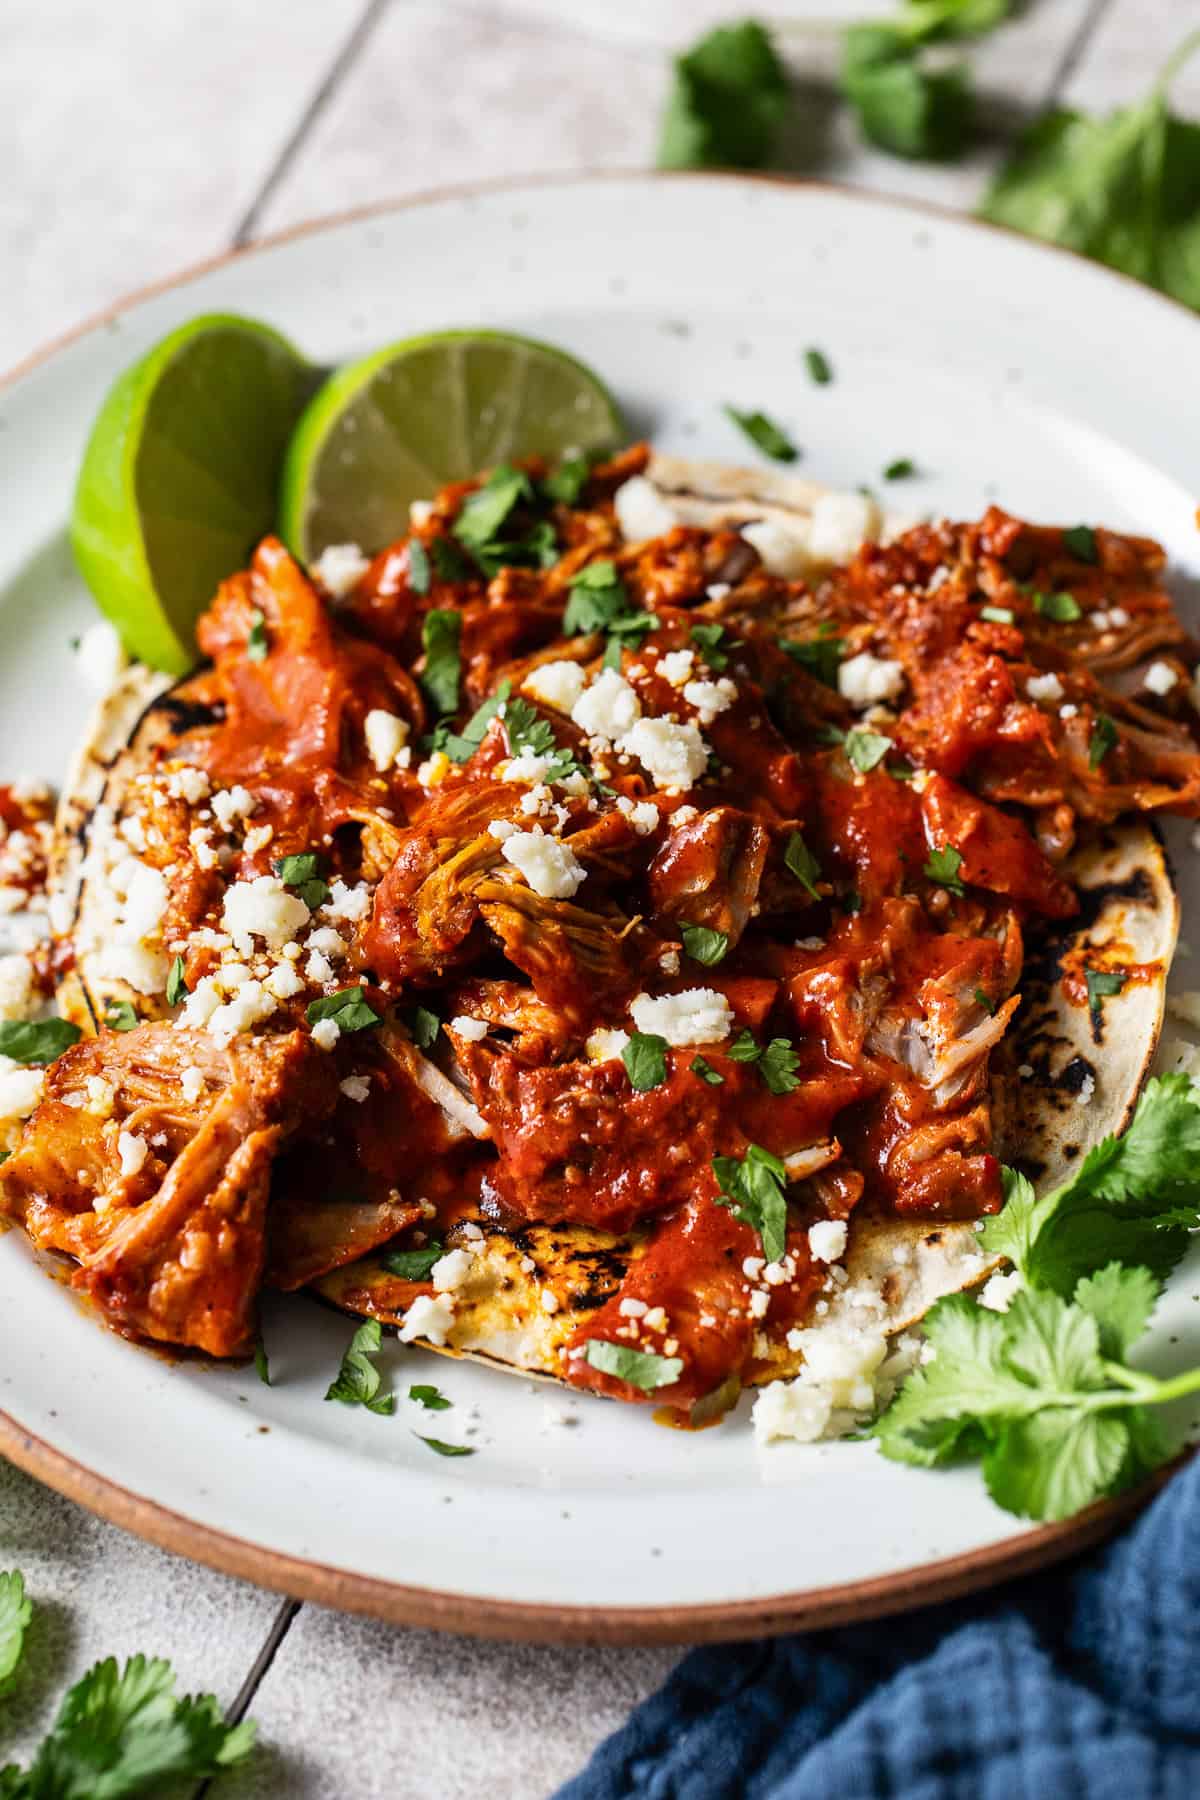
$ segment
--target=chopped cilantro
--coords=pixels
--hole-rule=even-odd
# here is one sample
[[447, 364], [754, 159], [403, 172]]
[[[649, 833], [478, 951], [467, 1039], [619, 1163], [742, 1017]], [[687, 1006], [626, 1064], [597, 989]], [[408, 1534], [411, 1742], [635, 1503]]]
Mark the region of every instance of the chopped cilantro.
[[885, 735], [862, 728], [854, 728], [846, 734], [844, 742], [845, 753], [854, 768], [860, 772], [870, 772], [881, 762], [893, 745], [893, 740]]
[[1086, 973], [1086, 984], [1088, 1005], [1092, 1012], [1099, 1014], [1102, 1000], [1120, 993], [1124, 987], [1126, 978], [1123, 974], [1112, 971], [1104, 971], [1087, 968]]
[[804, 354], [806, 366], [811, 379], [817, 385], [829, 385], [833, 379], [833, 372], [829, 359], [819, 348], [808, 348]]
[[692, 625], [690, 633], [690, 640], [700, 647], [705, 662], [716, 671], [722, 671], [727, 667], [729, 658], [727, 652], [733, 645], [724, 645], [725, 627], [719, 624], [701, 624]]
[[106, 1008], [104, 1022], [109, 1029], [120, 1032], [125, 1032], [135, 1029], [140, 1021], [131, 1003], [124, 1001], [110, 1000]]
[[251, 661], [262, 661], [267, 657], [269, 650], [269, 641], [263, 612], [258, 609], [253, 609], [250, 616], [250, 628], [247, 639], [246, 656]]
[[888, 481], [892, 481], [909, 478], [916, 473], [916, 464], [911, 458], [898, 458], [886, 465], [883, 471], [883, 478]]
[[328, 885], [319, 873], [320, 860], [315, 852], [303, 852], [280, 858], [273, 863], [274, 872], [286, 886], [293, 889], [313, 912], [328, 900], [330, 892]]
[[608, 559], [602, 559], [585, 566], [573, 579], [563, 621], [564, 635], [609, 630], [615, 619], [631, 610], [627, 592], [614, 563]]
[[709, 1086], [723, 1085], [724, 1077], [701, 1055], [697, 1054], [689, 1066], [691, 1072], [695, 1074]]
[[427, 1281], [434, 1265], [443, 1255], [442, 1241], [436, 1240], [420, 1248], [396, 1251], [383, 1255], [382, 1266], [387, 1272], [401, 1279], [417, 1282]]
[[438, 579], [448, 582], [458, 582], [470, 578], [473, 572], [470, 564], [459, 548], [449, 539], [440, 537], [431, 542], [430, 551]]
[[707, 966], [714, 966], [722, 961], [729, 949], [729, 938], [727, 934], [707, 927], [684, 924], [680, 930], [686, 954], [693, 960]]
[[423, 596], [429, 594], [432, 577], [429, 554], [420, 540], [414, 538], [409, 540], [408, 551], [408, 585], [413, 592]]
[[395, 1396], [380, 1394], [381, 1377], [371, 1358], [379, 1353], [382, 1341], [381, 1326], [378, 1319], [367, 1319], [355, 1331], [343, 1358], [339, 1372], [326, 1392], [325, 1399], [338, 1401], [348, 1405], [362, 1405], [374, 1413], [385, 1415], [393, 1413], [395, 1408]]
[[781, 1160], [753, 1142], [742, 1159], [725, 1156], [713, 1156], [712, 1167], [720, 1189], [716, 1204], [732, 1209], [737, 1218], [757, 1232], [767, 1261], [778, 1262], [786, 1251], [787, 1207], [785, 1195], [786, 1170]]
[[964, 885], [959, 873], [963, 860], [961, 853], [954, 846], [945, 845], [931, 851], [923, 869], [926, 878], [960, 897], [964, 894]]
[[189, 991], [186, 981], [183, 955], [176, 955], [171, 965], [167, 979], [165, 993], [168, 1005], [173, 1007], [181, 1004], [187, 998]]
[[761, 411], [742, 412], [727, 404], [724, 408], [725, 413], [740, 430], [766, 455], [776, 461], [788, 463], [796, 461], [799, 453], [794, 445], [777, 424]]
[[1032, 595], [1035, 612], [1056, 623], [1063, 623], [1076, 621], [1082, 617], [1082, 610], [1072, 594], [1065, 592], [1044, 592], [1035, 590]]
[[825, 628], [817, 638], [808, 640], [777, 639], [778, 647], [807, 670], [816, 679], [835, 690], [838, 685], [838, 672], [845, 646], [844, 640], [832, 634], [831, 628]]
[[461, 616], [457, 610], [434, 608], [425, 615], [422, 626], [422, 642], [425, 655], [425, 666], [420, 683], [439, 714], [453, 713], [459, 704]]
[[675, 60], [673, 81], [661, 124], [657, 158], [659, 168], [760, 168], [769, 161], [788, 108], [790, 93], [788, 75], [765, 29], [749, 18], [739, 23], [715, 28]]
[[820, 897], [815, 884], [820, 875], [820, 868], [816, 859], [806, 845], [801, 832], [793, 832], [789, 837], [785, 850], [785, 863], [790, 872], [796, 877], [814, 900]]
[[458, 764], [468, 760], [482, 741], [491, 721], [508, 700], [511, 692], [511, 683], [506, 679], [501, 681], [494, 694], [482, 703], [465, 726], [461, 734], [447, 733], [441, 746], [448, 757]]
[[586, 456], [565, 457], [553, 472], [544, 478], [541, 484], [542, 493], [550, 500], [570, 506], [577, 505], [590, 474], [590, 462]]
[[982, 987], [976, 987], [974, 991], [974, 999], [990, 1016], [996, 1012], [996, 1002]]
[[984, 606], [981, 610], [980, 615], [981, 619], [991, 622], [1008, 625], [1012, 625], [1015, 621], [1014, 612], [1009, 608], [993, 606]]
[[315, 1000], [306, 1008], [306, 1018], [310, 1026], [327, 1019], [333, 1019], [343, 1033], [351, 1033], [381, 1024], [382, 1020], [369, 1005], [361, 986], [351, 986]]
[[586, 1343], [585, 1356], [590, 1366], [645, 1392], [651, 1392], [676, 1382], [684, 1365], [679, 1357], [663, 1357], [606, 1340], [590, 1339]]
[[413, 1384], [408, 1391], [408, 1397], [426, 1409], [438, 1411], [450, 1409], [452, 1402], [442, 1394], [436, 1386], [424, 1384]]
[[439, 1455], [445, 1457], [461, 1457], [476, 1454], [474, 1447], [465, 1445], [454, 1445], [440, 1439], [414, 1432], [413, 1435]]
[[40, 1021], [0, 1021], [0, 1054], [22, 1065], [48, 1065], [79, 1040], [82, 1034], [79, 1027], [62, 1018], [52, 1018]]
[[789, 1094], [800, 1085], [795, 1071], [800, 1059], [790, 1041], [784, 1038], [777, 1038], [771, 1040], [763, 1049], [757, 1064], [758, 1073], [769, 1091], [777, 1095]]
[[731, 1060], [738, 1062], [756, 1062], [761, 1054], [761, 1049], [749, 1028], [743, 1028], [726, 1053]]
[[495, 539], [499, 530], [520, 501], [530, 501], [535, 497], [528, 475], [504, 463], [497, 467], [482, 486], [467, 496], [452, 529], [459, 542], [472, 552], [487, 548]]
[[1080, 560], [1093, 565], [1099, 561], [1096, 536], [1094, 530], [1085, 524], [1063, 530], [1063, 545], [1066, 550]]
[[417, 1006], [405, 1018], [414, 1042], [422, 1049], [428, 1049], [437, 1038], [440, 1028], [440, 1021], [436, 1013], [425, 1007]]
[[259, 1379], [264, 1385], [271, 1386], [268, 1356], [261, 1331], [255, 1337], [253, 1356], [255, 1369]]
[[1118, 732], [1114, 721], [1107, 714], [1098, 714], [1095, 719], [1089, 741], [1089, 769], [1095, 771], [1118, 741]]
[[667, 1040], [659, 1035], [634, 1032], [620, 1054], [632, 1087], [638, 1091], [647, 1091], [661, 1084], [666, 1079], [666, 1066]]

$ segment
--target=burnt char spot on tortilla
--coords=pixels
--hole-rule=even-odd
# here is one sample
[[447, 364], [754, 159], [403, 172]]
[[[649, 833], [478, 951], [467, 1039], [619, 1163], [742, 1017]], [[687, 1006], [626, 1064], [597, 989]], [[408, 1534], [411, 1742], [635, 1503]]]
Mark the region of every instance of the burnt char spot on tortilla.
[[534, 1261], [540, 1274], [548, 1262], [552, 1273], [567, 1274], [572, 1283], [565, 1298], [565, 1306], [573, 1312], [593, 1311], [618, 1290], [629, 1269], [629, 1252], [626, 1244], [581, 1248], [572, 1242], [571, 1232], [551, 1233], [548, 1257], [546, 1228], [507, 1228], [488, 1221], [487, 1238], [507, 1240], [516, 1252]]
[[191, 731], [217, 725], [223, 721], [226, 713], [225, 703], [203, 703], [186, 697], [176, 690], [163, 696], [152, 704], [144, 718], [152, 713], [159, 713], [165, 716], [174, 731], [181, 735]]
[[1073, 1096], [1077, 1096], [1084, 1090], [1090, 1078], [1094, 1086], [1097, 1076], [1095, 1068], [1084, 1056], [1076, 1055], [1063, 1067], [1053, 1084]]

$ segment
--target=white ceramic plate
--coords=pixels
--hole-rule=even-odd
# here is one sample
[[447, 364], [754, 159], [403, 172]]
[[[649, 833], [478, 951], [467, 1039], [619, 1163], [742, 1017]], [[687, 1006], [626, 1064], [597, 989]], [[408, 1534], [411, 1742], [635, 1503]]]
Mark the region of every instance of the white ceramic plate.
[[[259, 314], [329, 363], [421, 330], [478, 323], [532, 333], [573, 350], [611, 383], [634, 426], [668, 449], [740, 460], [746, 449], [720, 407], [766, 407], [805, 449], [805, 471], [841, 487], [874, 482], [895, 457], [913, 457], [922, 475], [888, 494], [913, 508], [972, 517], [994, 498], [1034, 520], [1099, 520], [1155, 535], [1170, 547], [1184, 592], [1200, 571], [1194, 516], [1199, 444], [1181, 380], [1200, 352], [1198, 320], [1131, 282], [1002, 232], [856, 193], [735, 178], [615, 177], [460, 193], [321, 226], [220, 263], [130, 303], [20, 373], [0, 393], [0, 775], [60, 777], [85, 713], [68, 643], [90, 614], [63, 532], [77, 460], [91, 418], [114, 375], [167, 330], [203, 310]], [[17, 1231], [0, 1242], [0, 1447], [44, 1478], [156, 1540], [269, 1584], [401, 1618], [501, 1634], [625, 1638], [729, 1635], [896, 1609], [1048, 1558], [1108, 1525], [1111, 1509], [1060, 1529], [1026, 1531], [990, 1504], [975, 1471], [925, 1475], [884, 1462], [867, 1442], [755, 1450], [745, 1406], [722, 1428], [690, 1436], [656, 1428], [648, 1413], [581, 1397], [573, 1427], [546, 1422], [546, 1387], [388, 1344], [382, 1360], [391, 1383], [435, 1378], [456, 1409], [415, 1423], [459, 1439], [466, 1408], [477, 1407], [476, 1456], [442, 1462], [411, 1434], [410, 1421], [322, 1403], [352, 1326], [306, 1299], [268, 1304], [265, 1326], [275, 1386], [264, 1388], [249, 1369], [171, 1363], [105, 1332], [37, 1264]], [[1200, 1361], [1195, 1269], [1177, 1275], [1151, 1341], [1148, 1359], [1164, 1369]], [[818, 389], [804, 371], [807, 346], [825, 350], [837, 379]]]

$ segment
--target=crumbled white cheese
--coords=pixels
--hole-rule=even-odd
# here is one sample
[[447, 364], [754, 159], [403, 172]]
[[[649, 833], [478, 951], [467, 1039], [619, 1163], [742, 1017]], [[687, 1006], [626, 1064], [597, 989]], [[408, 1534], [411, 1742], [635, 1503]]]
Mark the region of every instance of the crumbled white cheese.
[[617, 810], [623, 814], [630, 822], [638, 836], [650, 835], [657, 827], [660, 819], [659, 809], [652, 802], [644, 801], [638, 802], [622, 794], [616, 801]]
[[331, 926], [320, 926], [309, 933], [305, 944], [308, 949], [317, 951], [332, 960], [339, 960], [346, 954], [346, 945], [340, 934]]
[[585, 1044], [585, 1052], [589, 1060], [596, 1063], [619, 1059], [629, 1041], [629, 1034], [620, 1029], [596, 1028], [588, 1037]]
[[439, 1348], [444, 1346], [455, 1319], [455, 1302], [450, 1294], [422, 1295], [417, 1296], [409, 1307], [398, 1335], [401, 1342], [412, 1342], [420, 1337], [426, 1337], [430, 1343]]
[[753, 1407], [752, 1419], [756, 1440], [763, 1444], [776, 1440], [791, 1440], [804, 1443], [816, 1442], [823, 1436], [829, 1426], [832, 1403], [828, 1392], [822, 1387], [795, 1380], [771, 1382], [760, 1390]]
[[[546, 775], [556, 762], [554, 755], [537, 755], [530, 753], [523, 753], [495, 767], [495, 777], [506, 781], [544, 784]], [[528, 810], [529, 796], [525, 796], [522, 803], [523, 810]], [[549, 799], [549, 789], [546, 787], [546, 798]]]
[[1059, 707], [1059, 716], [1063, 721], [1067, 721], [1077, 716], [1079, 710], [1078, 706], [1072, 703], [1065, 703]]
[[17, 1021], [28, 1018], [35, 1003], [32, 963], [25, 954], [13, 954], [0, 957], [0, 1020]]
[[271, 841], [274, 835], [274, 828], [269, 824], [253, 828], [245, 834], [244, 847], [247, 854], [253, 856], [266, 847]]
[[519, 870], [535, 893], [547, 898], [566, 898], [574, 895], [586, 877], [586, 871], [566, 842], [535, 831], [515, 832], [501, 843], [502, 857]]
[[236, 820], [252, 816], [259, 804], [256, 798], [243, 786], [235, 785], [232, 789], [216, 791], [211, 797], [212, 810], [224, 832], [230, 831]]
[[311, 1034], [314, 1042], [322, 1049], [331, 1052], [341, 1035], [340, 1027], [334, 1018], [319, 1019], [313, 1026]]
[[876, 657], [867, 650], [842, 662], [838, 671], [838, 692], [856, 708], [861, 709], [898, 696], [903, 689], [905, 680], [903, 668], [899, 662]]
[[0, 1057], [0, 1120], [4, 1121], [27, 1118], [33, 1113], [44, 1097], [45, 1070], [38, 1068], [27, 1068], [16, 1064], [9, 1059]]
[[1013, 1299], [1024, 1285], [1023, 1277], [1018, 1270], [1010, 1273], [997, 1273], [992, 1275], [984, 1285], [979, 1295], [979, 1304], [989, 1310], [1000, 1313], [1006, 1312], [1011, 1304]]
[[586, 682], [586, 674], [580, 664], [563, 659], [544, 663], [530, 671], [521, 684], [524, 690], [540, 701], [566, 714], [570, 713], [583, 692]]
[[475, 1042], [482, 1040], [487, 1034], [489, 1028], [487, 1021], [466, 1015], [459, 1015], [449, 1020], [449, 1029], [455, 1032], [466, 1041]]
[[199, 826], [192, 829], [188, 840], [194, 859], [201, 870], [210, 871], [218, 866], [218, 855], [212, 844], [212, 828]]
[[106, 620], [98, 620], [89, 626], [80, 636], [75, 654], [77, 671], [89, 692], [101, 695], [109, 693], [126, 664], [127, 659], [118, 634], [114, 626]]
[[191, 990], [176, 1021], [179, 1028], [203, 1028], [222, 1004], [221, 989], [212, 976], [206, 976], [201, 978]]
[[1144, 685], [1151, 692], [1161, 697], [1166, 695], [1177, 685], [1178, 677], [1176, 670], [1168, 663], [1162, 660], [1156, 660], [1147, 669], [1144, 679]]
[[681, 969], [679, 950], [673, 947], [669, 947], [660, 953], [658, 961], [660, 969], [669, 976], [677, 975]]
[[824, 1386], [834, 1407], [868, 1411], [874, 1402], [872, 1377], [885, 1358], [888, 1342], [881, 1331], [867, 1327], [817, 1328], [802, 1331], [802, 1351], [805, 1361], [803, 1380]]
[[877, 504], [870, 496], [856, 493], [836, 492], [821, 495], [814, 501], [810, 530], [810, 551], [813, 560], [821, 564], [850, 562], [864, 542], [878, 537], [881, 525], [881, 515]]
[[844, 1220], [820, 1220], [808, 1229], [808, 1242], [811, 1253], [817, 1261], [829, 1263], [835, 1262], [843, 1256], [846, 1248], [848, 1228]]
[[181, 1071], [180, 1080], [181, 1090], [184, 1100], [189, 1104], [194, 1104], [205, 1090], [205, 1081], [202, 1071], [194, 1065], [186, 1065]]
[[631, 477], [614, 493], [614, 508], [618, 524], [625, 540], [629, 542], [639, 542], [668, 533], [678, 523], [674, 512], [651, 482], [643, 475]]
[[589, 736], [614, 741], [624, 736], [641, 718], [641, 704], [635, 691], [617, 670], [605, 667], [574, 704], [571, 711], [572, 721]]
[[1038, 703], [1043, 702], [1059, 703], [1063, 698], [1064, 691], [1058, 676], [1051, 672], [1030, 677], [1026, 683], [1026, 691], [1029, 698]]
[[769, 1296], [765, 1289], [754, 1289], [749, 1296], [747, 1311], [752, 1319], [760, 1319], [766, 1316], [769, 1305]]
[[677, 688], [683, 688], [686, 683], [691, 680], [695, 658], [695, 651], [688, 649], [681, 649], [664, 654], [658, 659], [657, 672], [671, 685]]
[[501, 842], [511, 836], [519, 829], [515, 823], [506, 819], [497, 819], [490, 822], [487, 829], [489, 835]]
[[184, 765], [168, 774], [166, 785], [168, 797], [176, 799], [181, 799], [190, 805], [195, 805], [209, 796], [211, 789], [209, 778], [203, 770], [188, 765]]
[[430, 758], [420, 764], [417, 771], [417, 778], [422, 787], [428, 788], [440, 785], [450, 773], [454, 766], [443, 751], [435, 750]]
[[367, 883], [361, 882], [352, 887], [348, 885], [339, 878], [335, 878], [331, 885], [330, 897], [321, 909], [322, 917], [334, 920], [344, 920], [351, 923], [360, 922], [371, 909], [371, 892]]
[[1119, 607], [1112, 607], [1109, 612], [1109, 620], [1112, 627], [1122, 628], [1130, 624], [1130, 616], [1126, 609]]
[[313, 950], [308, 956], [304, 970], [305, 978], [311, 983], [322, 985], [332, 982], [335, 976], [335, 972], [329, 960], [318, 951]]
[[118, 1136], [117, 1143], [121, 1174], [126, 1176], [138, 1173], [143, 1166], [149, 1153], [149, 1148], [145, 1139], [136, 1133], [121, 1131]]
[[342, 1080], [339, 1084], [339, 1090], [345, 1097], [358, 1104], [364, 1103], [369, 1096], [371, 1085], [371, 1077], [366, 1075], [352, 1075]]
[[415, 500], [410, 503], [409, 510], [409, 517], [411, 526], [417, 529], [423, 528], [433, 517], [435, 510], [434, 502], [427, 500]]
[[1090, 1071], [1085, 1073], [1076, 1097], [1077, 1104], [1085, 1106], [1089, 1104], [1094, 1096], [1096, 1087], [1096, 1081], [1094, 1076]]
[[474, 1258], [471, 1252], [460, 1248], [447, 1253], [431, 1266], [430, 1277], [434, 1289], [439, 1292], [451, 1292], [463, 1286], [470, 1274]]
[[274, 965], [265, 979], [264, 984], [267, 991], [277, 999], [283, 1001], [293, 997], [302, 991], [305, 984], [294, 963], [284, 958]]
[[659, 788], [681, 791], [691, 787], [706, 770], [709, 753], [695, 724], [679, 724], [663, 718], [641, 718], [621, 737], [619, 748], [639, 761]]
[[638, 1032], [661, 1036], [671, 1045], [678, 1047], [719, 1042], [729, 1035], [733, 1025], [733, 1014], [725, 995], [716, 990], [705, 988], [695, 988], [655, 998], [644, 992], [635, 997], [630, 1008]]
[[238, 950], [244, 955], [252, 954], [254, 938], [259, 938], [275, 951], [281, 950], [309, 922], [310, 910], [299, 895], [288, 891], [278, 876], [262, 875], [248, 881], [236, 882], [228, 888], [224, 896], [222, 921]]
[[111, 1117], [114, 1109], [115, 1087], [102, 1076], [92, 1075], [86, 1078], [85, 1089], [87, 1096], [86, 1109], [88, 1113], [101, 1118]]
[[619, 1303], [619, 1312], [623, 1317], [632, 1318], [640, 1318], [645, 1316], [648, 1310], [647, 1302], [635, 1297], [624, 1297]]
[[231, 999], [211, 1013], [206, 1024], [206, 1031], [217, 1041], [226, 1044], [235, 1036], [248, 1030], [277, 1011], [277, 1001], [259, 981], [252, 979], [240, 983]]
[[737, 697], [737, 687], [726, 677], [715, 681], [688, 680], [683, 690], [683, 698], [698, 711], [701, 726], [707, 726], [721, 713], [729, 708]]
[[806, 574], [811, 565], [809, 522], [798, 520], [787, 525], [775, 520], [756, 521], [741, 527], [741, 536], [757, 553], [764, 567], [771, 573], [786, 579], [798, 579]]
[[368, 711], [364, 721], [364, 737], [368, 753], [377, 772], [384, 773], [397, 764], [401, 753], [407, 744], [410, 733], [409, 723], [395, 714], [379, 708]]
[[311, 567], [311, 572], [327, 593], [338, 599], [346, 597], [360, 581], [370, 567], [370, 559], [365, 556], [357, 544], [348, 543], [328, 546]]
[[553, 1314], [559, 1310], [559, 1301], [557, 1296], [551, 1289], [543, 1288], [540, 1294], [540, 1302], [541, 1310], [548, 1314]]

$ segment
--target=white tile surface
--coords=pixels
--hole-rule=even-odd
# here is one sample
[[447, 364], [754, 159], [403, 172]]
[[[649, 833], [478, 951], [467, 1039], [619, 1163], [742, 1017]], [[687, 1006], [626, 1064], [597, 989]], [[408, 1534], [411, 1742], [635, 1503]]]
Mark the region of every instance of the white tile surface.
[[222, 1780], [218, 1800], [407, 1800], [487, 1795], [488, 1800], [542, 1800], [584, 1763], [598, 1741], [622, 1722], [632, 1707], [660, 1685], [679, 1655], [668, 1649], [598, 1650], [490, 1644], [464, 1638], [394, 1628], [309, 1606], [298, 1616], [256, 1695], [252, 1710], [268, 1749], [243, 1771]]
[[[224, 248], [321, 92], [368, 0], [106, 0], [4, 0], [0, 91], [0, 369], [127, 290]], [[641, 166], [651, 161], [668, 71], [666, 54], [740, 9], [718, 0], [389, 0], [349, 69], [324, 98], [257, 216], [260, 229], [453, 182], [550, 169]], [[672, 1667], [674, 1651], [551, 1650], [439, 1637], [304, 1608], [251, 1705], [264, 1741], [251, 1766], [218, 1784], [213, 1800], [454, 1800], [486, 1791], [490, 1800], [542, 1800]], [[94, 1519], [0, 1462], [0, 1567], [22, 1566], [37, 1610], [25, 1668], [0, 1705], [0, 1761], [29, 1751], [69, 1682], [101, 1654], [169, 1654], [185, 1685], [232, 1698], [252, 1664], [278, 1608], [275, 1597], [167, 1556]], [[959, 168], [908, 165], [864, 149], [829, 99], [836, 45], [802, 23], [884, 13], [883, 0], [793, 0], [785, 43], [801, 99], [790, 161], [815, 173], [955, 206], [972, 204], [1011, 127], [1040, 108], [1066, 64], [1069, 103], [1106, 108], [1139, 97], [1198, 12], [1179, 0], [1033, 0], [1019, 20], [972, 53], [986, 140]], [[1200, 57], [1174, 87], [1177, 106], [1200, 111]]]

